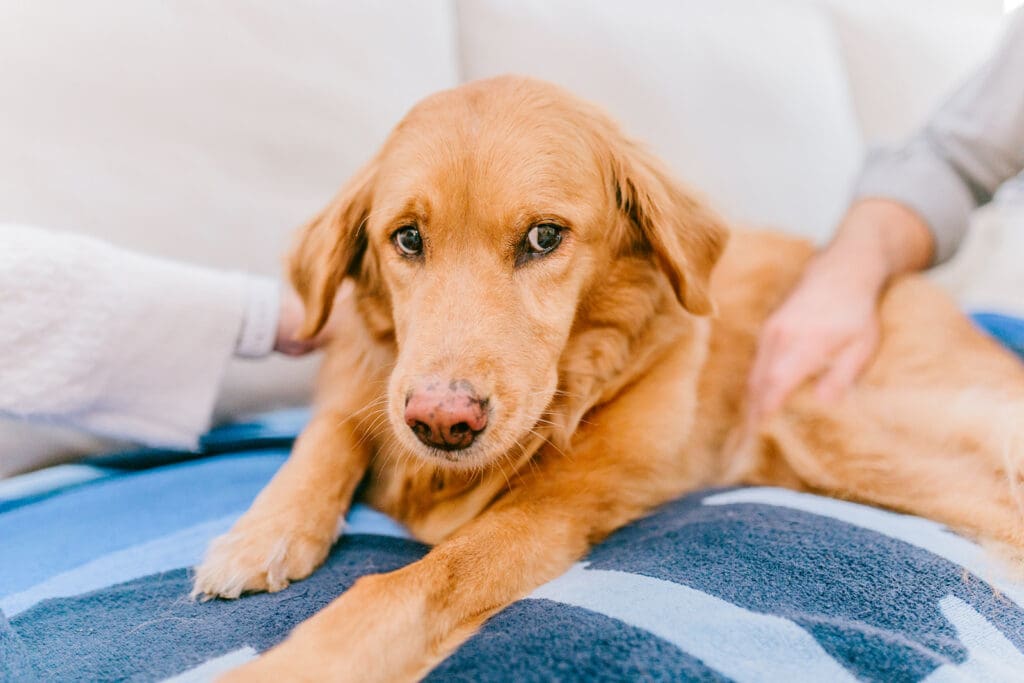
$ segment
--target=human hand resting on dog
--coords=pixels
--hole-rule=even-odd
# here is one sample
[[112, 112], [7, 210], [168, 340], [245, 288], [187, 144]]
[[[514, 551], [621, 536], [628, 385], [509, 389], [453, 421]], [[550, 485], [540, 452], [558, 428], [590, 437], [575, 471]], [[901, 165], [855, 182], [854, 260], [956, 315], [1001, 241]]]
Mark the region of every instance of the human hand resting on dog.
[[897, 275], [923, 269], [931, 262], [934, 247], [931, 232], [921, 217], [901, 204], [886, 199], [864, 199], [853, 204], [843, 220], [832, 242], [810, 262], [801, 280], [777, 310], [768, 318], [759, 335], [757, 352], [748, 381], [748, 416], [756, 422], [779, 409], [791, 393], [805, 381], [817, 377], [817, 393], [821, 399], [830, 400], [839, 396], [854, 383], [874, 353], [879, 340], [878, 301], [888, 282]]

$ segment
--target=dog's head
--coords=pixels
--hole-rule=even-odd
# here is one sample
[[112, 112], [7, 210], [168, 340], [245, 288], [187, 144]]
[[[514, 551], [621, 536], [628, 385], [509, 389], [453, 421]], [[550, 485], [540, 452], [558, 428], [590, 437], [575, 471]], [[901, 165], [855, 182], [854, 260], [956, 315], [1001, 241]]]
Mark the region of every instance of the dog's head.
[[303, 230], [291, 262], [293, 282], [307, 308], [306, 335], [314, 335], [328, 319], [335, 293], [345, 277], [355, 278], [363, 319], [378, 337], [394, 336], [398, 357], [388, 385], [389, 423], [403, 449], [430, 460], [477, 468], [498, 459], [531, 437], [558, 392], [560, 360], [601, 286], [621, 259], [643, 263], [692, 315], [710, 313], [709, 276], [727, 236], [716, 218], [672, 180], [659, 162], [627, 138], [601, 111], [552, 85], [528, 79], [505, 77], [474, 83], [426, 98], [397, 126], [377, 156], [346, 185], [333, 203]]

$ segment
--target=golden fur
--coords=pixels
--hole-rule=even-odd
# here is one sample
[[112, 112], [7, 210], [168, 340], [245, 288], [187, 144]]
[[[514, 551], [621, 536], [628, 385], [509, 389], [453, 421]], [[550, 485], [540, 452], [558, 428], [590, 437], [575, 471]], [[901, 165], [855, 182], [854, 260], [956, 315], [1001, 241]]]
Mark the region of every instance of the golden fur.
[[[228, 675], [239, 680], [407, 680], [421, 677], [471, 635], [489, 616], [566, 570], [597, 541], [658, 505], [699, 487], [743, 483], [781, 485], [918, 513], [1017, 549], [1024, 548], [1024, 518], [1016, 498], [1021, 450], [1012, 442], [1024, 397], [1024, 372], [1017, 360], [976, 331], [943, 294], [917, 276], [896, 281], [881, 303], [882, 345], [860, 383], [840, 401], [823, 405], [804, 387], [775, 416], [752, 432], [742, 424], [745, 383], [761, 322], [792, 286], [813, 249], [803, 241], [771, 233], [734, 233], [730, 242], [720, 220], [673, 179], [660, 162], [622, 134], [599, 110], [546, 83], [507, 77], [474, 83], [427, 98], [401, 122], [378, 154], [302, 232], [292, 259], [292, 280], [307, 305], [309, 335], [324, 325], [342, 279], [356, 279], [355, 295], [342, 302], [342, 335], [328, 352], [316, 414], [286, 463], [231, 531], [215, 542], [196, 574], [196, 593], [233, 598], [247, 591], [278, 590], [309, 575], [324, 560], [360, 481], [365, 502], [403, 522], [415, 536], [436, 546], [421, 560], [389, 574], [367, 576], [258, 660]], [[491, 398], [489, 426], [470, 447], [458, 452], [437, 451], [419, 442], [402, 420], [403, 396], [424, 375], [469, 380]], [[550, 220], [567, 227], [562, 245], [548, 255], [516, 267], [516, 248], [530, 226]], [[424, 235], [423, 259], [403, 258], [389, 239], [395, 230], [414, 221]]]

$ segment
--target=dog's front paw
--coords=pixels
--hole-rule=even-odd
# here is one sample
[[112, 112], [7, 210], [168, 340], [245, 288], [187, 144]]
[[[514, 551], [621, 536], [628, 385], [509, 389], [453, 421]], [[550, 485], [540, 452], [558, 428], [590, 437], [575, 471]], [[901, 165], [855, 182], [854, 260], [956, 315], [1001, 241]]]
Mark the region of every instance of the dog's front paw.
[[192, 597], [234, 599], [247, 592], [276, 592], [288, 586], [290, 581], [306, 578], [324, 561], [337, 535], [333, 530], [328, 533], [296, 529], [276, 517], [268, 521], [254, 521], [243, 518], [233, 529], [212, 542], [203, 561], [195, 570]]

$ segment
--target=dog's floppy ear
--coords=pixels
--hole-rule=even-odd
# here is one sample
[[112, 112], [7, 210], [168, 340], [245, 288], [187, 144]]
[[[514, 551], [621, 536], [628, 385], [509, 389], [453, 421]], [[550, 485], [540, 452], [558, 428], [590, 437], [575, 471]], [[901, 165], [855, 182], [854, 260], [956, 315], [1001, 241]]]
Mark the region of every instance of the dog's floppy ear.
[[372, 193], [376, 171], [376, 162], [370, 162], [352, 177], [331, 203], [300, 230], [296, 244], [289, 257], [290, 281], [304, 303], [306, 318], [298, 336], [307, 339], [313, 337], [322, 329], [329, 317], [338, 289], [346, 276], [358, 276], [366, 244], [365, 224], [371, 209]]
[[728, 232], [722, 221], [705, 203], [688, 193], [657, 158], [631, 140], [623, 140], [619, 148], [613, 151], [613, 170], [616, 198], [619, 207], [639, 229], [670, 281], [682, 306], [695, 315], [706, 315], [714, 312], [714, 304], [710, 297], [709, 288], [711, 272], [727, 242]]

